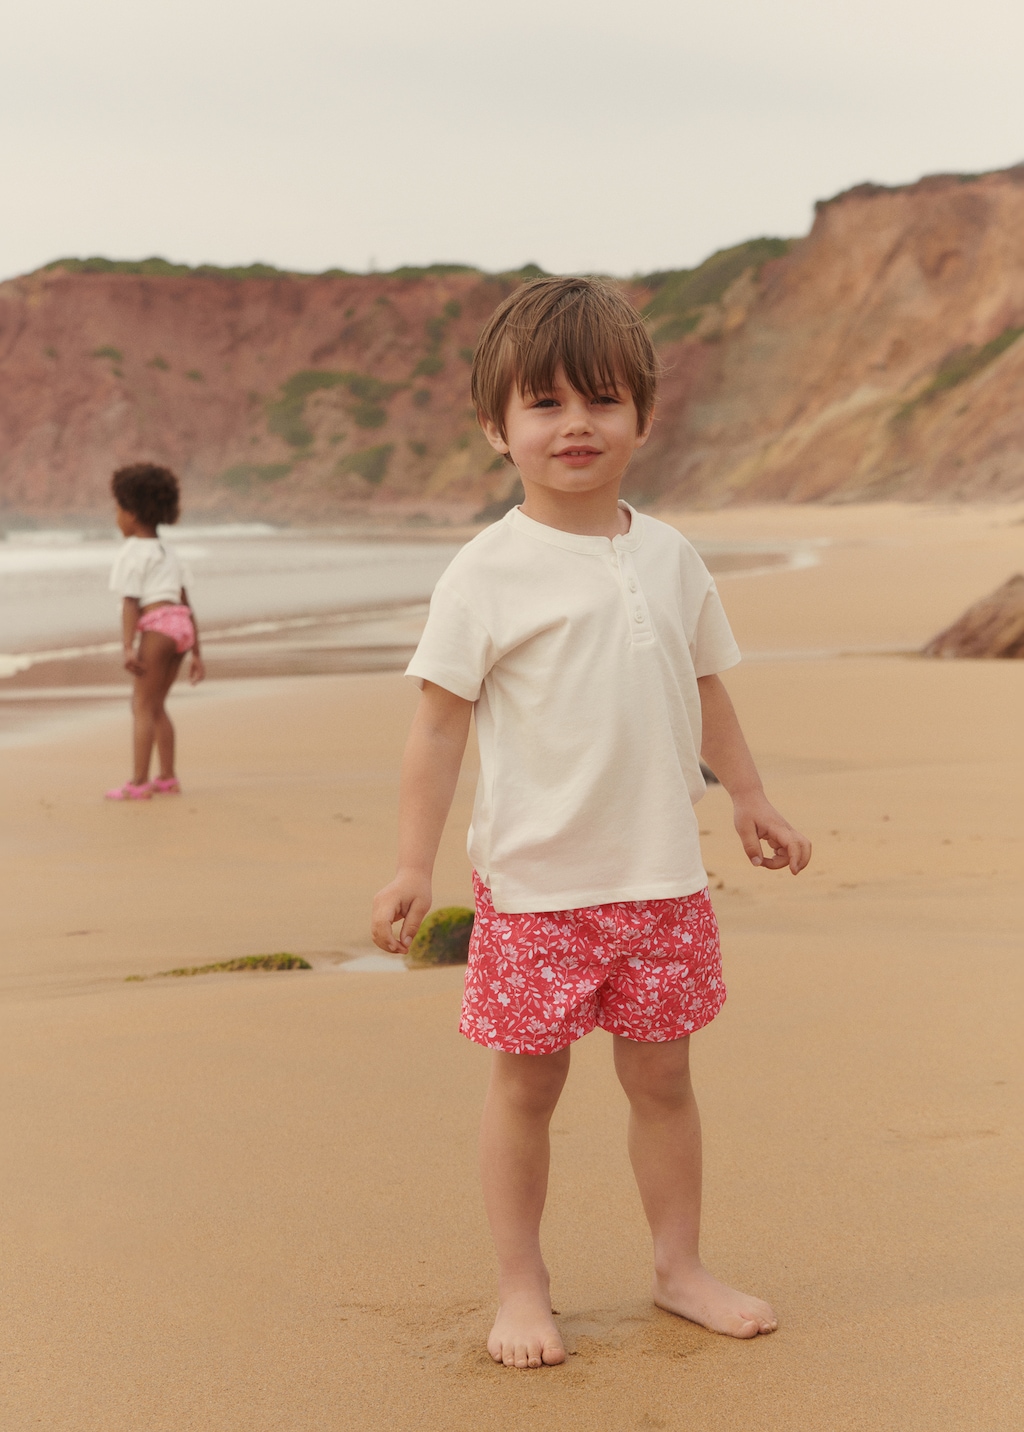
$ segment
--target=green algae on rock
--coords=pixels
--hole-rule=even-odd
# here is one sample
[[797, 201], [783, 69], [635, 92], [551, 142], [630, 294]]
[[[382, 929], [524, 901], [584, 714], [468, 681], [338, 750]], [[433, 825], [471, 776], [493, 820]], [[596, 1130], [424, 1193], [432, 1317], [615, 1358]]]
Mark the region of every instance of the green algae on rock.
[[405, 956], [407, 966], [412, 969], [467, 963], [469, 942], [475, 912], [465, 907], [446, 907], [434, 911], [426, 917]]
[[188, 977], [211, 973], [256, 970], [273, 970], [312, 969], [311, 965], [301, 957], [286, 952], [242, 957], [201, 966], [185, 967], [155, 973], [149, 976], [135, 975], [126, 977], [126, 982], [137, 982], [147, 979]]

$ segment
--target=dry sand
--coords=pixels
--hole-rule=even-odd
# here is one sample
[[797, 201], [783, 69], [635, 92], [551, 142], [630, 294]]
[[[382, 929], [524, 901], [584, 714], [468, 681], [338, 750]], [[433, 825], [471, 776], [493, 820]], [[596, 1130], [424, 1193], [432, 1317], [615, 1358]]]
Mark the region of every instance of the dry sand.
[[[815, 863], [799, 880], [749, 869], [730, 831], [726, 797], [714, 788], [699, 808], [725, 949], [729, 1005], [694, 1045], [707, 1148], [706, 1259], [717, 1272], [776, 1303], [781, 1331], [751, 1343], [730, 1342], [652, 1309], [647, 1297], [647, 1235], [623, 1150], [625, 1108], [601, 1033], [581, 1043], [554, 1127], [554, 1170], [546, 1232], [556, 1303], [573, 1355], [563, 1368], [523, 1374], [493, 1367], [482, 1348], [492, 1309], [492, 1263], [476, 1184], [474, 1139], [488, 1056], [455, 1033], [462, 972], [356, 973], [332, 964], [330, 952], [365, 948], [368, 896], [389, 873], [398, 757], [415, 693], [396, 675], [314, 677], [245, 685], [179, 706], [186, 796], [124, 808], [101, 803], [97, 792], [123, 774], [127, 721], [106, 718], [0, 755], [5, 883], [0, 981], [3, 1429], [81, 1432], [492, 1432], [786, 1429], [795, 1432], [1002, 1432], [1021, 1425], [1019, 1376], [1024, 1290], [1021, 1009], [1024, 764], [1024, 663], [932, 662], [895, 654], [771, 659], [767, 652], [886, 651], [917, 646], [1024, 563], [1020, 509], [754, 509], [680, 519], [700, 537], [826, 539], [820, 566], [720, 581], [742, 646], [762, 655], [727, 678], [774, 798], [816, 841]], [[125, 984], [125, 975], [279, 949], [318, 953], [314, 971]], [[464, 776], [439, 865], [438, 903], [469, 896], [462, 835], [473, 787]]]

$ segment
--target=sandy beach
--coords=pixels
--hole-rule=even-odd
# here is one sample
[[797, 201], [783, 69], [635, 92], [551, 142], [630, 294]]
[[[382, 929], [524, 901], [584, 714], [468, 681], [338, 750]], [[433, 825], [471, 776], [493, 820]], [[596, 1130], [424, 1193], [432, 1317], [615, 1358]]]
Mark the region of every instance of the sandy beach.
[[[720, 590], [747, 661], [726, 677], [773, 799], [816, 842], [813, 866], [798, 879], [751, 869], [731, 831], [727, 797], [712, 787], [698, 811], [722, 931], [729, 1004], [693, 1045], [706, 1148], [705, 1260], [716, 1273], [774, 1302], [779, 1333], [739, 1344], [657, 1311], [648, 1300], [648, 1236], [623, 1146], [626, 1109], [601, 1032], [581, 1042], [554, 1126], [552, 1187], [545, 1227], [555, 1306], [572, 1355], [564, 1367], [522, 1374], [493, 1366], [483, 1347], [493, 1310], [491, 1254], [475, 1174], [475, 1133], [489, 1057], [456, 1033], [462, 972], [363, 968], [370, 896], [391, 872], [398, 763], [416, 689], [393, 671], [224, 679], [176, 701], [184, 795], [121, 808], [98, 798], [125, 770], [128, 714], [103, 707], [0, 749], [4, 881], [0, 989], [2, 1280], [0, 1426], [20, 1432], [541, 1432], [552, 1427], [592, 1432], [1005, 1432], [1020, 1419], [1024, 1062], [1021, 1055], [1024, 662], [929, 661], [912, 654], [972, 602], [1024, 567], [1024, 507], [890, 506], [751, 508], [677, 515], [682, 531], [706, 543], [794, 546], [814, 559], [720, 576]], [[436, 904], [469, 900], [464, 835], [476, 773], [467, 762], [437, 868]], [[172, 968], [282, 950], [306, 955], [312, 971], [126, 981]]]

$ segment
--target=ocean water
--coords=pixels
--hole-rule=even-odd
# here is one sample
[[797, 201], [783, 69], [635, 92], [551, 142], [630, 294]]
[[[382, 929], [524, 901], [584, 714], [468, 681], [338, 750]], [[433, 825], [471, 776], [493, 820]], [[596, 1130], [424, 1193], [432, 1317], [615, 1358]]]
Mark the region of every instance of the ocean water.
[[[366, 538], [325, 530], [282, 529], [255, 523], [216, 527], [178, 526], [161, 535], [178, 550], [188, 570], [188, 591], [200, 622], [209, 681], [193, 691], [180, 682], [175, 699], [211, 692], [231, 680], [404, 669], [420, 636], [432, 587], [464, 541], [461, 533]], [[108, 574], [121, 541], [114, 532], [37, 531], [8, 533], [0, 542], [0, 744], [36, 738], [43, 731], [96, 716], [125, 700], [131, 684], [121, 665], [120, 600], [107, 590]], [[715, 574], [738, 577], [818, 561], [813, 545], [716, 543], [700, 547], [706, 562]]]
[[[453, 540], [361, 540], [312, 531], [299, 532], [256, 524], [239, 524], [219, 528], [175, 527], [163, 538], [179, 552], [189, 571], [189, 594], [202, 626], [213, 629], [426, 602], [437, 579], [461, 544]], [[15, 657], [117, 642], [121, 601], [106, 589], [109, 571], [121, 541], [118, 537], [59, 531], [8, 534], [0, 544], [0, 653]]]

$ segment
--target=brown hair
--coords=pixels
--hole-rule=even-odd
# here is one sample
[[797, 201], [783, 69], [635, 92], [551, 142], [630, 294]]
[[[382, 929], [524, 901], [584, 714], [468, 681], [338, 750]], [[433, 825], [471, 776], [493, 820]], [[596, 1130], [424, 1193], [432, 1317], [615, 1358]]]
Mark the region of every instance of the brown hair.
[[563, 366], [568, 383], [578, 392], [594, 400], [623, 382], [631, 394], [637, 410], [637, 432], [646, 430], [653, 408], [658, 375], [658, 359], [641, 316], [620, 291], [603, 281], [578, 277], [548, 277], [532, 281], [515, 291], [493, 312], [478, 342], [473, 362], [472, 397], [479, 418], [492, 421], [504, 439], [506, 406], [514, 383], [521, 394], [541, 395], [551, 389], [558, 366]]
[[178, 519], [180, 508], [180, 492], [178, 478], [167, 468], [148, 463], [137, 463], [118, 469], [113, 475], [111, 487], [114, 498], [119, 506], [136, 517], [141, 523], [155, 528], [159, 524], [174, 524]]

